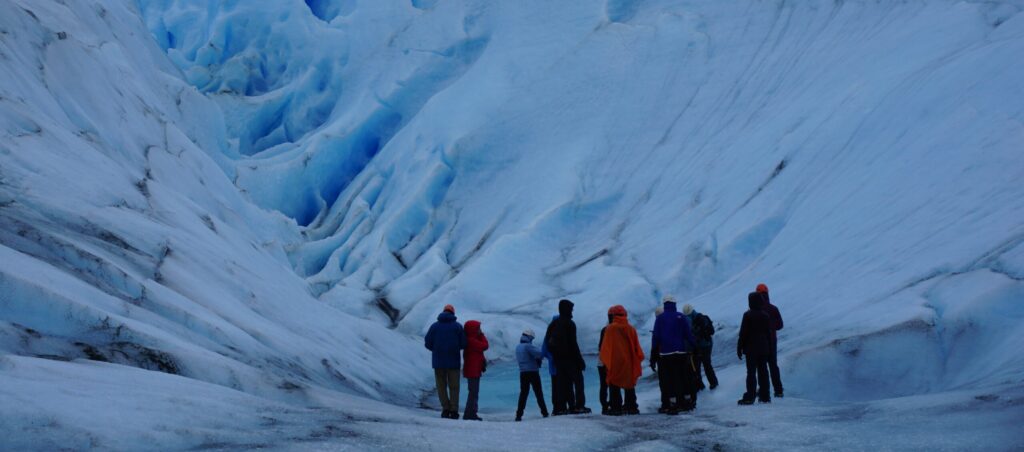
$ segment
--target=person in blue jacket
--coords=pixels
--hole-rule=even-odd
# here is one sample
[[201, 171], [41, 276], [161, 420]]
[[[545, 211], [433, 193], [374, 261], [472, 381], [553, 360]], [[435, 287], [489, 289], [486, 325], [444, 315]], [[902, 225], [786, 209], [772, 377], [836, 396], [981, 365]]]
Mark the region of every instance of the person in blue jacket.
[[[571, 384], [567, 388], [562, 388], [559, 384], [557, 370], [555, 365], [553, 356], [548, 348], [546, 334], [542, 342], [541, 352], [544, 358], [548, 360], [548, 365], [552, 394], [552, 415], [557, 416], [569, 414], [569, 400], [575, 400], [575, 392]], [[552, 322], [558, 319], [559, 315], [555, 314], [552, 318]], [[567, 391], [563, 394], [563, 389]]]
[[692, 355], [696, 349], [696, 341], [690, 330], [689, 323], [683, 314], [677, 311], [675, 298], [669, 295], [664, 297], [664, 312], [656, 317], [652, 339], [652, 349], [658, 350], [658, 364], [668, 381], [664, 388], [668, 393], [666, 399], [674, 399], [674, 403], [666, 413], [673, 415], [694, 409], [696, 404], [695, 368]]
[[535, 335], [532, 329], [526, 329], [521, 336], [520, 342], [516, 349], [516, 356], [520, 371], [520, 391], [515, 421], [521, 421], [525, 408], [526, 402], [532, 387], [543, 418], [549, 417], [543, 394], [539, 371], [543, 358], [542, 352], [532, 343]]
[[467, 338], [462, 325], [456, 321], [455, 310], [451, 304], [445, 306], [443, 312], [437, 316], [437, 320], [429, 329], [425, 337], [425, 347], [432, 352], [432, 365], [435, 375], [435, 381], [443, 418], [452, 419], [459, 419], [459, 395], [460, 383], [461, 351], [467, 347]]

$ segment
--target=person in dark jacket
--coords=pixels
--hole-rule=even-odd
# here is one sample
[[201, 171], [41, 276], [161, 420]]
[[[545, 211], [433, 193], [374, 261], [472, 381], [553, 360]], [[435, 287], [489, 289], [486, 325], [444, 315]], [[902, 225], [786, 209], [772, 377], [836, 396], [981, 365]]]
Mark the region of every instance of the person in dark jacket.
[[[600, 387], [599, 388], [599, 400], [602, 408], [601, 415], [608, 415], [610, 407], [609, 404], [609, 387], [606, 381], [607, 377], [607, 369], [605, 363], [599, 359], [597, 368], [599, 376]], [[604, 340], [607, 325], [600, 330], [598, 350], [601, 350]], [[608, 317], [608, 324], [610, 325], [613, 320], [613, 315], [609, 314]]]
[[463, 419], [482, 421], [478, 414], [478, 404], [480, 379], [486, 368], [486, 360], [484, 353], [489, 347], [488, 340], [482, 331], [480, 321], [470, 320], [465, 325], [467, 343], [464, 354], [463, 376], [467, 379], [468, 387], [468, 394]]
[[784, 393], [777, 361], [778, 352], [777, 347], [777, 331], [783, 329], [783, 320], [779, 309], [771, 303], [768, 289], [766, 285], [762, 283], [756, 287], [756, 291], [761, 294], [764, 300], [763, 310], [767, 313], [772, 321], [771, 342], [770, 351], [768, 357], [768, 365], [772, 386], [774, 387], [775, 397], [783, 397]]
[[[549, 374], [552, 392], [552, 416], [559, 416], [569, 414], [569, 400], [576, 400], [571, 384], [564, 388], [559, 384], [558, 380], [559, 376], [554, 362], [554, 358], [548, 347], [547, 335], [546, 334], [542, 341], [541, 351], [544, 357], [548, 362]], [[557, 314], [552, 317], [552, 322], [560, 318]]]
[[532, 329], [527, 329], [523, 333], [516, 349], [516, 356], [520, 371], [520, 391], [515, 421], [521, 421], [524, 413], [526, 402], [532, 386], [539, 408], [543, 417], [548, 417], [548, 412], [545, 402], [539, 372], [543, 357], [542, 352], [532, 343], [535, 335]]
[[746, 392], [738, 402], [741, 406], [753, 404], [756, 395], [762, 403], [770, 403], [768, 367], [767, 360], [770, 350], [771, 319], [762, 309], [763, 300], [761, 294], [756, 292], [751, 292], [748, 296], [748, 309], [743, 317], [737, 343], [737, 357], [742, 360], [744, 355], [746, 355], [747, 376], [746, 381]]
[[667, 295], [664, 299], [664, 312], [657, 317], [652, 336], [652, 350], [656, 349], [658, 356], [658, 365], [664, 374], [669, 398], [674, 398], [674, 402], [667, 413], [675, 415], [682, 411], [688, 411], [694, 409], [696, 405], [695, 369], [692, 357], [693, 352], [696, 348], [696, 341], [691, 332], [688, 322], [683, 314], [677, 311], [674, 297]]
[[[656, 345], [652, 342], [649, 360], [649, 366], [657, 375], [659, 386], [661, 403], [657, 413], [666, 414], [672, 409], [672, 398], [668, 384], [668, 374], [664, 371], [665, 367], [658, 365], [659, 359], [659, 353]], [[658, 306], [655, 311], [655, 319], [664, 312], [663, 306]], [[653, 334], [653, 330], [650, 332]]]
[[432, 363], [435, 373], [435, 381], [443, 418], [454, 419], [459, 419], [459, 395], [460, 377], [459, 373], [461, 365], [460, 351], [467, 347], [467, 338], [462, 326], [456, 320], [454, 307], [450, 304], [445, 306], [443, 312], [437, 317], [437, 321], [430, 327], [425, 337], [425, 347], [432, 352]]
[[569, 400], [569, 413], [574, 414], [584, 414], [592, 412], [585, 405], [584, 382], [583, 371], [586, 367], [577, 340], [577, 328], [572, 319], [573, 303], [568, 300], [564, 299], [559, 301], [559, 318], [548, 325], [546, 337], [548, 347], [554, 359], [558, 375], [557, 380], [562, 394], [567, 394], [570, 386], [575, 394], [575, 400]]
[[704, 388], [701, 374], [703, 369], [703, 373], [707, 375], [709, 390], [714, 390], [718, 385], [717, 377], [711, 363], [711, 357], [713, 349], [713, 342], [714, 326], [710, 318], [705, 315], [694, 310], [693, 305], [687, 304], [683, 308], [683, 313], [688, 319], [697, 342], [697, 348], [695, 356], [696, 372], [696, 379], [699, 390]]

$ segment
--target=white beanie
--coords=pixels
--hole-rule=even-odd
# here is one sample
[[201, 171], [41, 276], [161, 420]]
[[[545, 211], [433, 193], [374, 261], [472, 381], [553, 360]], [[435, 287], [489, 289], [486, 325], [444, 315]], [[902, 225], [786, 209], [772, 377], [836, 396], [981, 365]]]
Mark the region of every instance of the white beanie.
[[676, 302], [676, 300], [674, 296], [670, 295], [665, 295], [662, 300], [664, 302]]
[[688, 315], [692, 313], [694, 309], [693, 310], [693, 306], [690, 304], [685, 304], [682, 309], [683, 314]]
[[530, 336], [528, 337], [534, 338], [535, 336], [534, 332], [532, 329], [528, 328], [523, 331], [523, 335]]

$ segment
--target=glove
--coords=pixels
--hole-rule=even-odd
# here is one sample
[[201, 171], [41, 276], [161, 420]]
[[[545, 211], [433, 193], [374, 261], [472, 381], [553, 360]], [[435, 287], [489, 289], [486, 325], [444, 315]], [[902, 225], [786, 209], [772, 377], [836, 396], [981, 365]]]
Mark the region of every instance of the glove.
[[657, 363], [655, 362], [650, 362], [650, 368], [653, 370], [651, 371], [657, 372]]
[[487, 361], [485, 360], [484, 359], [481, 372], [484, 373], [486, 372], [487, 368]]
[[739, 360], [743, 360], [743, 356], [742, 352], [738, 351], [737, 352], [737, 356]]

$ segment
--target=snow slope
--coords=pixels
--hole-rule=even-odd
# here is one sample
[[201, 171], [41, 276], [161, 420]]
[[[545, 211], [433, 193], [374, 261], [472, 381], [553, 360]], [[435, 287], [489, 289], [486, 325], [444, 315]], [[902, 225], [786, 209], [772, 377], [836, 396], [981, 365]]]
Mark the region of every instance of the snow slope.
[[[187, 385], [289, 406], [380, 406], [362, 396], [411, 407], [430, 376], [419, 338], [445, 303], [454, 304], [461, 319], [479, 318], [492, 341], [491, 358], [507, 357], [524, 326], [541, 330], [561, 297], [573, 298], [583, 346], [593, 353], [608, 305], [624, 304], [643, 331], [659, 298], [669, 292], [711, 316], [719, 324], [717, 362], [733, 364], [730, 351], [748, 290], [765, 281], [787, 321], [779, 336], [786, 390], [811, 414], [817, 406], [917, 410], [923, 405], [990, 413], [1000, 425], [1021, 414], [1019, 390], [1023, 383], [1024, 193], [1024, 84], [1024, 2], [951, 2], [717, 2], [638, 0], [551, 2], [294, 0], [266, 2], [163, 0], [61, 2], [12, 0], [0, 15], [0, 286], [0, 350], [8, 354], [0, 378], [8, 381], [58, 366], [57, 382], [73, 382], [76, 371], [103, 374], [88, 358], [180, 375]], [[16, 411], [22, 419], [2, 432], [61, 418], [58, 404]], [[163, 388], [166, 375], [119, 367], [116, 379]], [[416, 415], [380, 405], [390, 422], [418, 422]], [[998, 437], [996, 446], [1013, 447], [1012, 439], [973, 429], [967, 438]], [[103, 445], [115, 438], [68, 419]], [[969, 400], [1010, 400], [998, 410]], [[942, 429], [923, 421], [915, 430]], [[260, 422], [244, 418], [233, 429]]]

